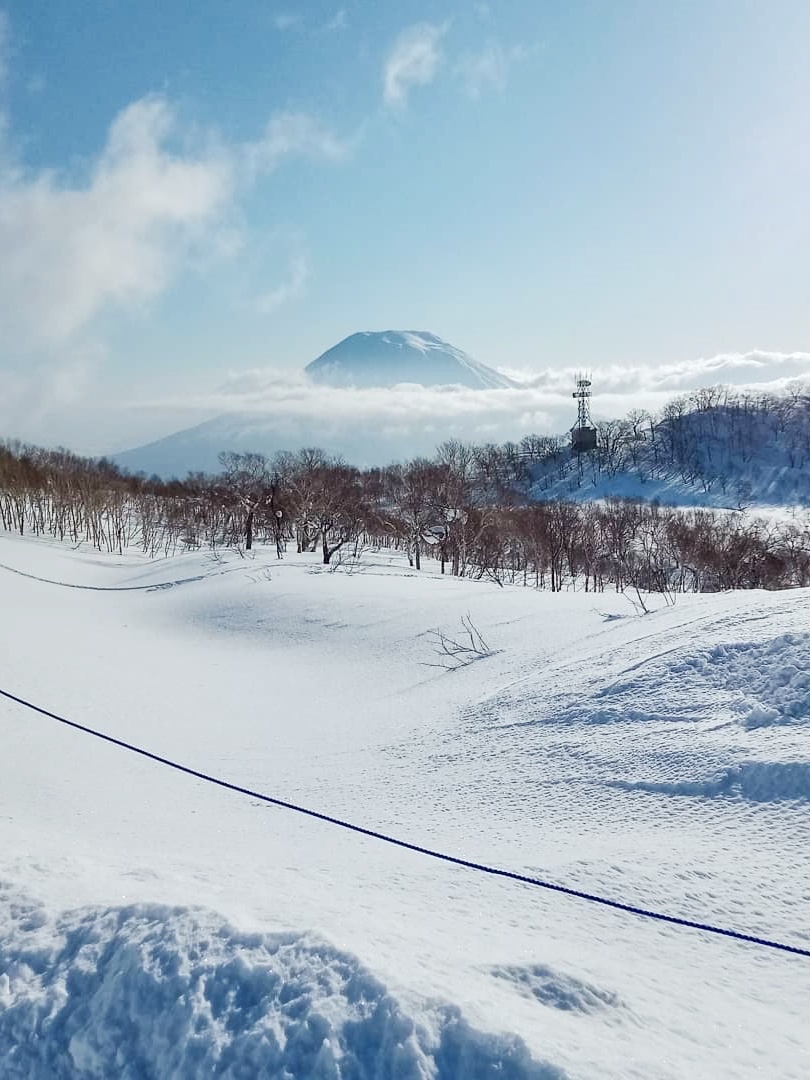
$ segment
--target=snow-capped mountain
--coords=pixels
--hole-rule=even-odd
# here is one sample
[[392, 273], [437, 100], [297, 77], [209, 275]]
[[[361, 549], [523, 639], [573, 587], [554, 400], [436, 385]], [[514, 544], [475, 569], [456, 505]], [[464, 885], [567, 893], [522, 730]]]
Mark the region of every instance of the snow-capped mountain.
[[113, 461], [130, 471], [169, 477], [184, 477], [188, 471], [218, 472], [220, 451], [255, 452], [270, 457], [283, 450], [296, 450], [303, 446], [316, 446], [359, 467], [367, 467], [406, 460], [414, 456], [431, 456], [442, 441], [448, 438], [467, 438], [469, 431], [451, 420], [437, 427], [416, 423], [392, 427], [379, 421], [362, 422], [354, 415], [329, 421], [320, 412], [311, 416], [294, 417], [268, 411], [226, 413], [142, 446], [112, 455]]
[[306, 374], [316, 382], [339, 387], [389, 387], [404, 383], [420, 384], [424, 386], [458, 385], [474, 389], [509, 388], [515, 385], [511, 380], [430, 332], [424, 331], [388, 331], [377, 332], [367, 331], [354, 333], [325, 352], [305, 367]]
[[[132, 471], [182, 476], [189, 471], [217, 471], [219, 451], [258, 452], [271, 456], [280, 450], [313, 444], [363, 467], [431, 453], [446, 438], [480, 441], [485, 438], [508, 439], [517, 433], [502, 413], [486, 416], [487, 432], [479, 434], [475, 425], [480, 422], [482, 401], [476, 396], [476, 408], [458, 403], [469, 390], [515, 389], [518, 384], [431, 333], [422, 331], [368, 331], [351, 335], [305, 366], [302, 388], [312, 399], [307, 409], [297, 389], [292, 406], [288, 394], [283, 408], [278, 397], [263, 407], [224, 413], [144, 446], [111, 455], [117, 463]], [[386, 408], [359, 405], [352, 391], [382, 388], [394, 395]], [[406, 399], [412, 383], [416, 393], [439, 395], [428, 410], [415, 409], [413, 400]], [[329, 386], [344, 392], [340, 408], [335, 405]]]

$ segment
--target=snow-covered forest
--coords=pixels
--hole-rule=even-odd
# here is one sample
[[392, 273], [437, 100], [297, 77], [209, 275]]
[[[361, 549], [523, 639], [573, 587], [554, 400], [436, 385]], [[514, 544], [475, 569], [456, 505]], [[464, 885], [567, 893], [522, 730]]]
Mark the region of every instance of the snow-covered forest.
[[[316, 449], [280, 453], [270, 460], [258, 454], [224, 454], [219, 475], [190, 474], [183, 482], [128, 475], [109, 462], [84, 460], [68, 453], [7, 444], [0, 449], [0, 525], [7, 530], [85, 542], [112, 553], [134, 546], [149, 554], [272, 543], [278, 553], [319, 549], [326, 564], [356, 556], [364, 546], [403, 551], [417, 570], [426, 558], [438, 561], [442, 573], [559, 590], [566, 584], [592, 591], [631, 588], [667, 593], [745, 588], [780, 588], [810, 584], [810, 514], [805, 510], [810, 500], [810, 396], [798, 393], [780, 398], [741, 396], [713, 389], [673, 402], [657, 419], [635, 411], [625, 420], [599, 424], [598, 449], [575, 456], [561, 439], [528, 435], [519, 443], [478, 447], [453, 441], [442, 443], [435, 457], [361, 471]], [[794, 505], [792, 514], [762, 516], [758, 509]], [[664, 483], [672, 505], [652, 498]]]

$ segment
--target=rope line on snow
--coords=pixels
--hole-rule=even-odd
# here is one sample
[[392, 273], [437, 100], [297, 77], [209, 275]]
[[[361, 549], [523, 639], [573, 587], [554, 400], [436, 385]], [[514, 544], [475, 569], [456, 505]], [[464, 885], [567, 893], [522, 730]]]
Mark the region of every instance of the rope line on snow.
[[218, 778], [66, 718], [0, 688], [0, 696], [68, 727], [205, 782], [367, 837], [456, 866], [579, 899], [638, 916], [677, 926], [696, 930], [809, 958], [810, 948], [804, 948], [734, 930], [655, 911], [501, 868], [491, 866], [435, 850], [308, 808]]
[[165, 582], [161, 582], [148, 585], [110, 586], [89, 585], [65, 582], [46, 578], [0, 563], [0, 568], [22, 577], [43, 583], [77, 590], [103, 592], [150, 591], [159, 591], [229, 573], [243, 569], [239, 566], [217, 571], [210, 574], [202, 574]]

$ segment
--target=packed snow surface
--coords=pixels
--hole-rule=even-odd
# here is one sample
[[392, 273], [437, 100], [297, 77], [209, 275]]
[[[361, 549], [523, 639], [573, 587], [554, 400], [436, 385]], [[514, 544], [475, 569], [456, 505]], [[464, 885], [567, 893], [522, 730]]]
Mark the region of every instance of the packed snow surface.
[[[810, 594], [752, 592], [650, 599], [646, 616], [622, 594], [544, 593], [415, 572], [397, 558], [371, 552], [324, 569], [309, 555], [193, 553], [154, 561], [0, 536], [0, 687], [68, 718], [225, 780], [435, 849], [637, 905], [810, 948]], [[196, 780], [1, 699], [0, 708], [0, 1072], [7, 1078], [195, 1077], [374, 1078], [806, 1078], [810, 1073], [810, 960], [663, 924], [441, 863]], [[461, 667], [436, 653], [435, 627], [456, 638], [468, 611], [492, 651]]]

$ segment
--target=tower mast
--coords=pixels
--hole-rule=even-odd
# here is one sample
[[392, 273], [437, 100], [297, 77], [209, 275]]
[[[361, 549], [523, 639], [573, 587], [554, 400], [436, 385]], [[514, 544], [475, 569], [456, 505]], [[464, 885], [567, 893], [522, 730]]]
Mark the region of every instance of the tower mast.
[[597, 429], [593, 426], [590, 414], [589, 400], [591, 396], [591, 381], [583, 375], [578, 375], [576, 383], [576, 389], [572, 396], [578, 404], [577, 422], [571, 430], [571, 448], [574, 453], [579, 454], [594, 451], [597, 446]]

